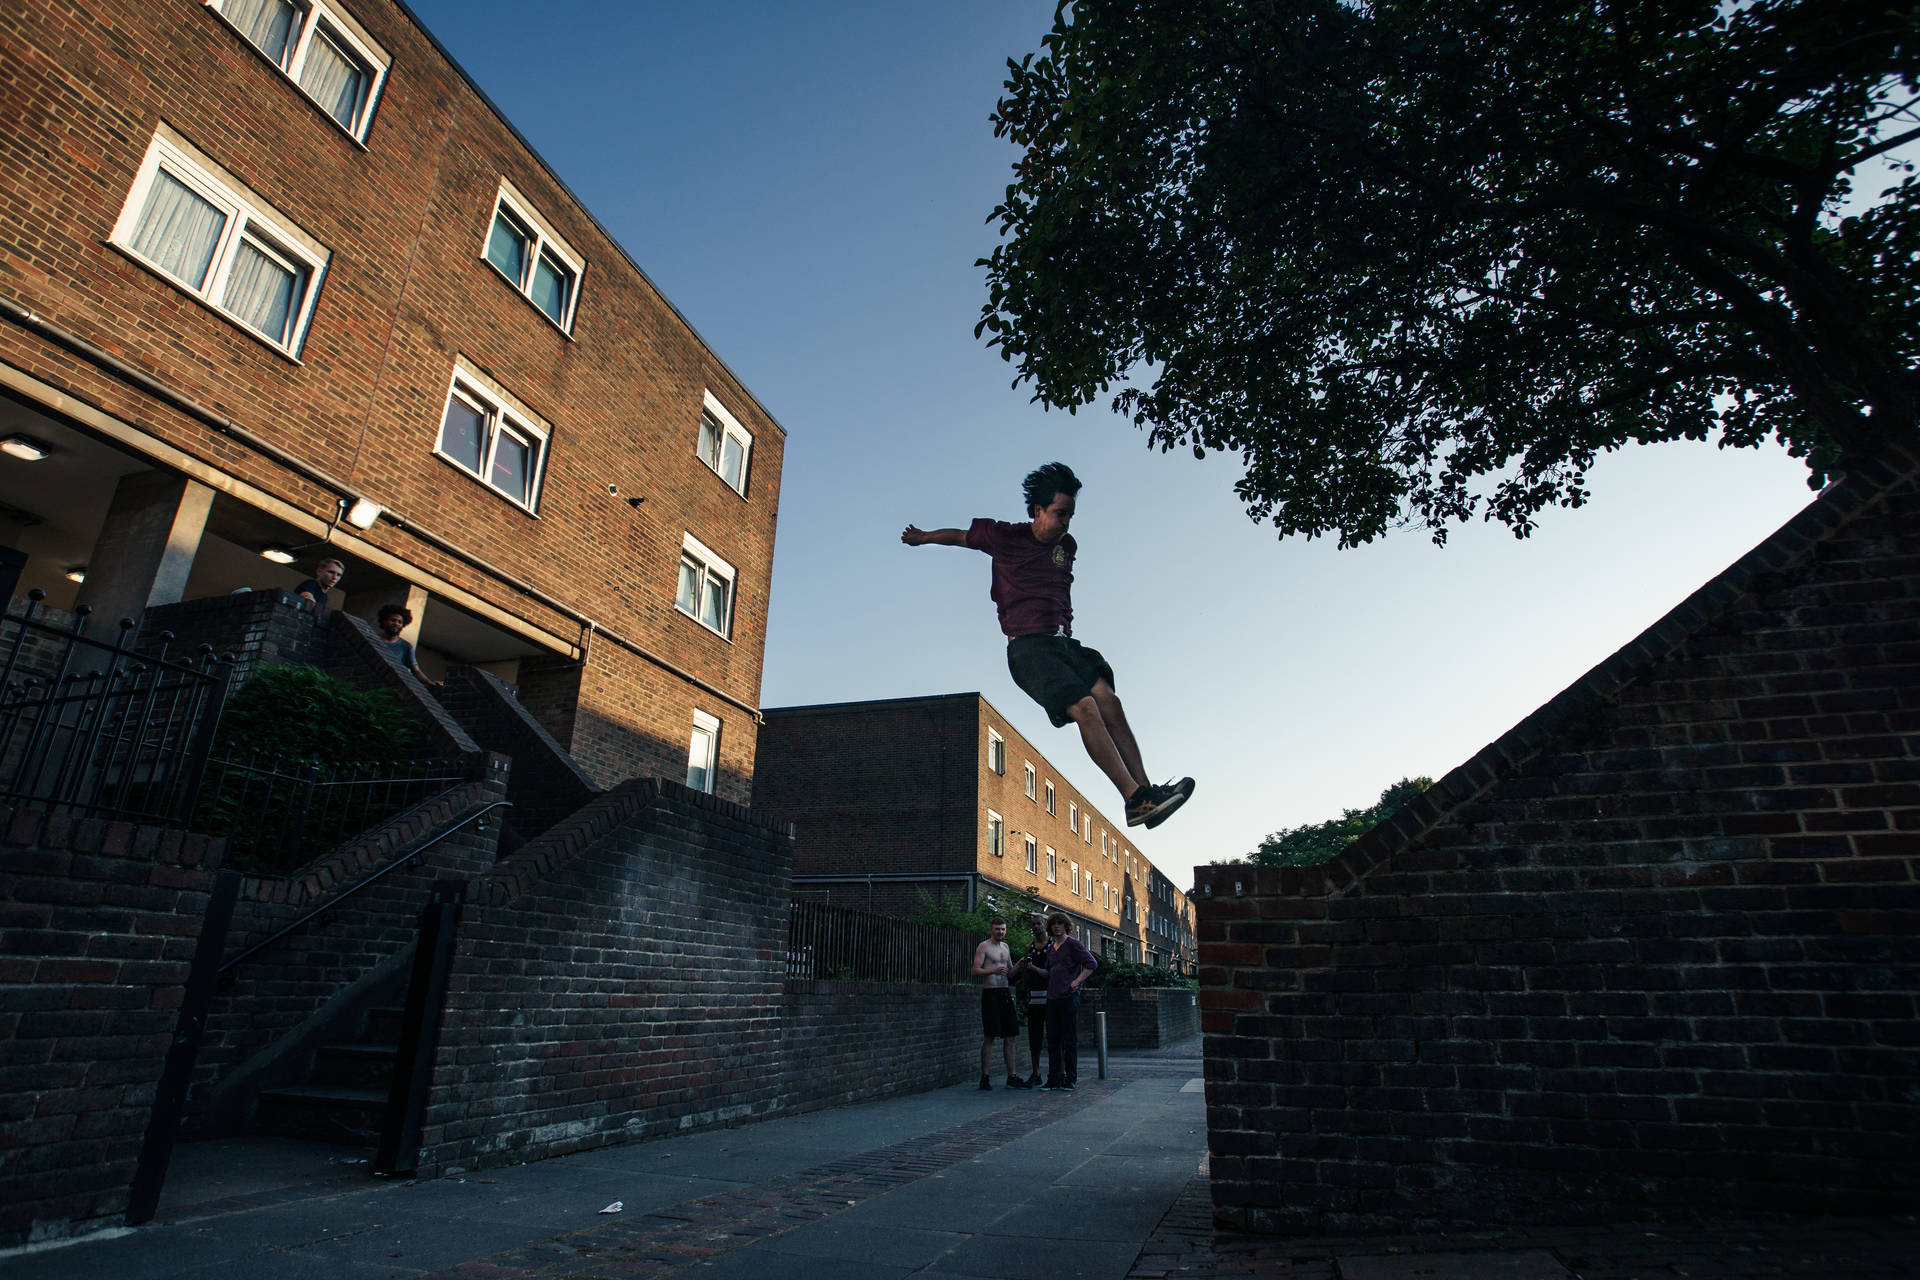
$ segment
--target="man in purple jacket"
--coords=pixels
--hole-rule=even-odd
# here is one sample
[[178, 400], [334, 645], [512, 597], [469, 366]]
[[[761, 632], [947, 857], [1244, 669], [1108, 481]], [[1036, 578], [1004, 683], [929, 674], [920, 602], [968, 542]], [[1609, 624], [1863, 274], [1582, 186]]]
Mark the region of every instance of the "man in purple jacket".
[[1030, 965], [1045, 970], [1047, 985], [1046, 1030], [1049, 1058], [1049, 1074], [1042, 1088], [1052, 1090], [1073, 1090], [1077, 1080], [1077, 1016], [1079, 988], [1098, 967], [1098, 961], [1086, 947], [1070, 936], [1071, 922], [1062, 912], [1048, 916], [1049, 943], [1038, 961], [1023, 960], [1015, 972]]
[[1163, 784], [1150, 784], [1136, 741], [1116, 692], [1113, 671], [1099, 652], [1073, 638], [1070, 592], [1077, 544], [1068, 531], [1081, 483], [1064, 463], [1053, 462], [1034, 470], [1022, 482], [1029, 522], [1011, 523], [976, 517], [966, 530], [951, 528], [928, 531], [909, 524], [901, 536], [905, 545], [959, 545], [988, 553], [992, 559], [992, 593], [1008, 643], [1007, 660], [1013, 680], [1046, 711], [1055, 728], [1076, 723], [1089, 756], [1119, 789], [1129, 826], [1156, 827], [1186, 801], [1195, 788], [1191, 777]]

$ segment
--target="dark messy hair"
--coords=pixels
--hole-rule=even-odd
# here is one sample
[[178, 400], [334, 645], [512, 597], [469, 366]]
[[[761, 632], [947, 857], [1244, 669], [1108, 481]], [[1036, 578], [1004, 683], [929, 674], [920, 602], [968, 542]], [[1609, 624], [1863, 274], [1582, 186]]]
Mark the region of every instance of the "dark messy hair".
[[380, 607], [377, 612], [376, 621], [382, 623], [389, 617], [397, 615], [402, 617], [406, 623], [411, 623], [412, 617], [410, 611], [405, 606], [398, 604], [387, 604]]
[[1023, 494], [1029, 515], [1036, 509], [1048, 507], [1057, 495], [1075, 497], [1082, 486], [1081, 482], [1065, 463], [1053, 462], [1039, 467], [1027, 475], [1023, 482]]

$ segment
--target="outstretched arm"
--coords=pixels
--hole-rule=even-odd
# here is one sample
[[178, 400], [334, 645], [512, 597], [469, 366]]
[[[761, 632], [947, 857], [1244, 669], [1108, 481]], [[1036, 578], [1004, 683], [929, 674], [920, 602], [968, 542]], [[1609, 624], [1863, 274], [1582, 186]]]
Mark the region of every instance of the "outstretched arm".
[[965, 547], [966, 534], [964, 530], [952, 528], [939, 529], [928, 531], [909, 524], [901, 534], [901, 541], [910, 546], [919, 546], [929, 544], [947, 545]]

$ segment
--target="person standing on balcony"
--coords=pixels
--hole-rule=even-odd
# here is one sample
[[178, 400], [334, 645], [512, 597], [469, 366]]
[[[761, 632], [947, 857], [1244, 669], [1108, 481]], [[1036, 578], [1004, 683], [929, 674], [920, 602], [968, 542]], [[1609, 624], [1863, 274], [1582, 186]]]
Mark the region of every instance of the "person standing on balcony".
[[1068, 532], [1081, 482], [1065, 464], [1054, 461], [1035, 470], [1022, 483], [1029, 521], [1015, 524], [976, 517], [966, 530], [951, 528], [927, 531], [908, 524], [900, 538], [906, 544], [963, 546], [988, 553], [992, 559], [992, 593], [1008, 643], [1007, 662], [1014, 681], [1045, 710], [1056, 729], [1075, 722], [1089, 757], [1110, 779], [1124, 799], [1127, 825], [1157, 827], [1191, 796], [1195, 785], [1190, 777], [1163, 784], [1150, 784], [1135, 738], [1115, 690], [1115, 674], [1100, 653], [1073, 638], [1070, 594], [1077, 543]]

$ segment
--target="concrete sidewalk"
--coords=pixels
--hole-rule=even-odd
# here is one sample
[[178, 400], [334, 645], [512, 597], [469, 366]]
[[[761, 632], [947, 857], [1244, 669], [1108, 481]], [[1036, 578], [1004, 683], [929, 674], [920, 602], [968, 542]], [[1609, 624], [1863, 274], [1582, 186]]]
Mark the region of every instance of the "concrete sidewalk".
[[371, 1182], [357, 1152], [267, 1139], [182, 1147], [154, 1225], [0, 1258], [4, 1280], [162, 1280], [168, 1278], [575, 1280], [676, 1276], [699, 1280], [924, 1276], [941, 1280], [1153, 1280], [1168, 1276], [1284, 1277], [1288, 1280], [1709, 1280], [1787, 1276], [1889, 1279], [1919, 1274], [1920, 1226], [1915, 1220], [1726, 1222], [1497, 1231], [1393, 1238], [1281, 1239], [1215, 1233], [1204, 1173], [1204, 1106], [1198, 1039], [1164, 1052], [1114, 1054], [1110, 1080], [1086, 1078], [1072, 1094], [956, 1088], [407, 1185]]

